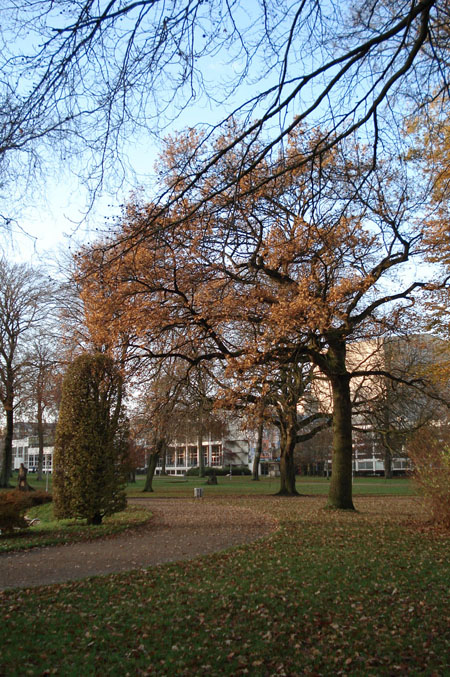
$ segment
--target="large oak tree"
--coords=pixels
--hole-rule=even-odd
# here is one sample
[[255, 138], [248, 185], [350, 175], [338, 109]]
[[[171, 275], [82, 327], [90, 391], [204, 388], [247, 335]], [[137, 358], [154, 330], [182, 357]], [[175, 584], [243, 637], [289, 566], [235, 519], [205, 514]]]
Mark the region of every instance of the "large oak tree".
[[[283, 173], [291, 158], [307, 157], [312, 142], [309, 134], [294, 134], [285, 152], [278, 157], [275, 174], [272, 166], [262, 164], [232, 189], [233, 199], [214, 190], [233, 174], [234, 164], [227, 155], [196, 186], [194, 199], [169, 207], [154, 229], [154, 205], [130, 205], [114, 241], [105, 241], [79, 255], [79, 275], [99, 333], [109, 334], [133, 328], [138, 353], [148, 358], [177, 357], [194, 364], [204, 360], [218, 359], [244, 374], [259, 364], [287, 364], [293, 354], [306, 356], [330, 381], [333, 401], [333, 472], [328, 500], [333, 507], [352, 508], [351, 473], [352, 445], [350, 380], [359, 373], [348, 368], [346, 354], [348, 341], [381, 335], [402, 325], [417, 295], [427, 285], [427, 280], [391, 278], [424, 254], [423, 228], [412, 218], [420, 196], [408, 197], [409, 184], [384, 167], [361, 182], [360, 166], [366, 157], [364, 147], [348, 148], [346, 155], [334, 149], [320, 163]], [[173, 187], [182, 192], [189, 180], [186, 165], [196, 172], [198, 157], [191, 167], [189, 149], [198, 142], [192, 132], [173, 141], [164, 159]], [[251, 163], [260, 150], [256, 143], [251, 153], [241, 147], [242, 162]], [[203, 212], [190, 209], [193, 203], [205, 202], [210, 199]], [[218, 137], [214, 147], [226, 146], [228, 138]]]

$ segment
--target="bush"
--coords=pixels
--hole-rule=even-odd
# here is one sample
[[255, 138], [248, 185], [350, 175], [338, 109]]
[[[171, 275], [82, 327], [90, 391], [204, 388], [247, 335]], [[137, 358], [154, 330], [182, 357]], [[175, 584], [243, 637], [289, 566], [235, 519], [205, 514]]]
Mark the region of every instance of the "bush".
[[[206, 466], [205, 469], [205, 476], [209, 476], [213, 474], [217, 476], [226, 476], [230, 474], [230, 467], [210, 467]], [[243, 475], [251, 475], [251, 470], [247, 467], [242, 465], [240, 466], [232, 466], [232, 475], [236, 476]], [[192, 476], [199, 477], [199, 466], [195, 467], [191, 467], [186, 473], [186, 476]]]
[[2, 534], [8, 534], [14, 531], [14, 529], [20, 529], [27, 528], [29, 525], [25, 517], [26, 512], [33, 506], [52, 501], [52, 496], [43, 492], [37, 491], [32, 494], [28, 493], [25, 494], [17, 489], [12, 491], [0, 493], [0, 530]]
[[126, 504], [124, 489], [127, 469], [128, 429], [126, 422], [121, 417], [122, 387], [122, 377], [112, 358], [104, 354], [86, 354], [76, 358], [67, 370], [63, 383], [61, 404], [55, 439], [54, 464], [55, 469], [53, 485], [55, 494], [55, 518], [85, 518], [88, 524], [100, 524], [105, 516], [123, 510]]
[[408, 452], [413, 465], [413, 477], [423, 496], [433, 521], [445, 527], [450, 529], [450, 424], [444, 426], [425, 426], [416, 433], [408, 445]]

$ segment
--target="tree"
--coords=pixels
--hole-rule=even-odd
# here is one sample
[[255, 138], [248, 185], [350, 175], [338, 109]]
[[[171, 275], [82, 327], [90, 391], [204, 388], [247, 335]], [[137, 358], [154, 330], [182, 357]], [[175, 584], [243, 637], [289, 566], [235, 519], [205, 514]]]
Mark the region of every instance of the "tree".
[[198, 463], [199, 477], [205, 477], [205, 458], [203, 450], [203, 441], [206, 434], [212, 435], [215, 440], [223, 437], [228, 427], [225, 418], [219, 410], [217, 396], [217, 387], [218, 374], [213, 372], [211, 365], [204, 362], [195, 365], [185, 366], [184, 374], [180, 386], [176, 408], [176, 413], [178, 420], [178, 435], [196, 440], [198, 452]]
[[49, 417], [57, 417], [61, 395], [61, 386], [62, 376], [60, 359], [61, 355], [50, 332], [52, 332], [48, 324], [46, 333], [41, 329], [31, 340], [27, 349], [27, 364], [24, 376], [24, 382], [21, 389], [21, 410], [27, 413], [36, 423], [39, 450], [38, 455], [37, 478], [42, 480], [44, 451], [44, 438]]
[[[247, 419], [258, 422], [258, 444], [259, 450], [262, 440], [262, 424], [264, 420], [278, 429], [280, 438], [280, 488], [277, 495], [288, 496], [298, 496], [296, 485], [296, 471], [294, 453], [296, 446], [309, 440], [331, 423], [331, 416], [317, 409], [313, 412], [306, 407], [315, 373], [314, 367], [305, 355], [292, 358], [284, 363], [270, 363], [251, 367], [248, 363], [245, 372], [241, 364], [237, 369], [234, 380], [230, 378], [233, 367], [227, 369], [227, 394], [226, 401], [228, 405], [245, 411]], [[301, 404], [305, 405], [303, 411], [298, 410]]]
[[[405, 116], [418, 110], [424, 113], [438, 95], [448, 96], [446, 65], [449, 45], [448, 6], [444, 0], [408, 0], [402, 3], [380, 0], [331, 3], [325, 14], [320, 2], [254, 2], [250, 11], [246, 2], [214, 0], [208, 2], [141, 0], [134, 2], [84, 0], [80, 2], [41, 0], [32, 3], [22, 0], [2, 9], [0, 150], [2, 176], [14, 173], [14, 161], [6, 161], [10, 156], [31, 166], [61, 143], [63, 160], [67, 153], [78, 156], [81, 175], [96, 189], [110, 168], [112, 176], [123, 178], [126, 161], [122, 143], [138, 131], [159, 131], [192, 106], [198, 115], [199, 103], [212, 102], [217, 109], [226, 104], [222, 126], [234, 112], [247, 122], [239, 135], [209, 157], [199, 175], [192, 175], [187, 183], [194, 183], [226, 154], [232, 160], [238, 139], [249, 149], [263, 137], [267, 138], [251, 166], [237, 161], [233, 172], [217, 190], [223, 191], [249, 174], [301, 124], [321, 128], [308, 156], [293, 160], [293, 167], [323, 155], [332, 145], [357, 132], [372, 145], [373, 163], [365, 168], [369, 173], [380, 155], [403, 141], [401, 132]], [[220, 83], [207, 72], [212, 57], [218, 64]]]
[[185, 371], [176, 360], [159, 360], [149, 364], [142, 364], [133, 369], [133, 373], [137, 391], [137, 405], [133, 419], [133, 433], [135, 437], [143, 440], [144, 445], [149, 454], [146, 458], [147, 471], [143, 492], [153, 492], [153, 480], [157, 465], [159, 459], [165, 456], [168, 446], [180, 430], [179, 416], [175, 414]]
[[252, 468], [252, 481], [259, 481], [259, 466], [262, 452], [263, 434], [264, 430], [264, 426], [263, 422], [259, 422], [257, 429], [257, 438], [254, 458]]
[[85, 353], [76, 358], [68, 368], [63, 383], [61, 404], [55, 439], [54, 464], [54, 487], [55, 515], [59, 518], [69, 517], [86, 518], [89, 524], [101, 524], [103, 517], [124, 509], [126, 502], [123, 486], [126, 480], [127, 458], [127, 426], [122, 415], [122, 377], [112, 358], [104, 354], [89, 354]]
[[14, 421], [14, 409], [17, 403], [20, 380], [28, 363], [27, 342], [43, 323], [48, 313], [52, 290], [49, 280], [27, 265], [10, 263], [3, 257], [0, 261], [0, 399], [6, 416], [6, 428], [0, 477], [0, 487], [7, 487], [12, 469], [12, 444]]

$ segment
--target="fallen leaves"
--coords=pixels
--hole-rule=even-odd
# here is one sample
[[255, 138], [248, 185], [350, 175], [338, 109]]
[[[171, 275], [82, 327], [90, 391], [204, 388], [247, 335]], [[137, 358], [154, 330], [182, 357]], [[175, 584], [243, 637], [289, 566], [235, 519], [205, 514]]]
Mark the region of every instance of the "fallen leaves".
[[2, 650], [3, 673], [17, 675], [16, 650], [31, 633], [40, 650], [25, 655], [20, 674], [40, 675], [57, 666], [57, 674], [186, 675], [301, 675], [388, 675], [445, 674], [449, 643], [448, 585], [449, 575], [448, 539], [410, 529], [411, 500], [388, 499], [358, 499], [359, 514], [351, 516], [321, 511], [322, 499], [302, 499], [298, 501], [271, 498], [245, 501], [246, 506], [269, 513], [280, 522], [280, 529], [265, 540], [196, 560], [36, 590], [23, 590], [0, 595], [6, 640]]

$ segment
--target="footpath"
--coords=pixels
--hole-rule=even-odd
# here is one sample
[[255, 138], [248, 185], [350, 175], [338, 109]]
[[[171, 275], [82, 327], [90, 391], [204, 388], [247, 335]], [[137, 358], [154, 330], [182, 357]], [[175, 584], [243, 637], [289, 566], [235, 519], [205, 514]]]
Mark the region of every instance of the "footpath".
[[276, 529], [276, 522], [247, 508], [201, 499], [151, 499], [130, 499], [129, 503], [147, 507], [152, 514], [152, 518], [148, 525], [105, 539], [44, 548], [38, 548], [22, 552], [0, 554], [0, 590], [52, 584], [160, 565], [164, 563], [190, 559], [254, 541]]

